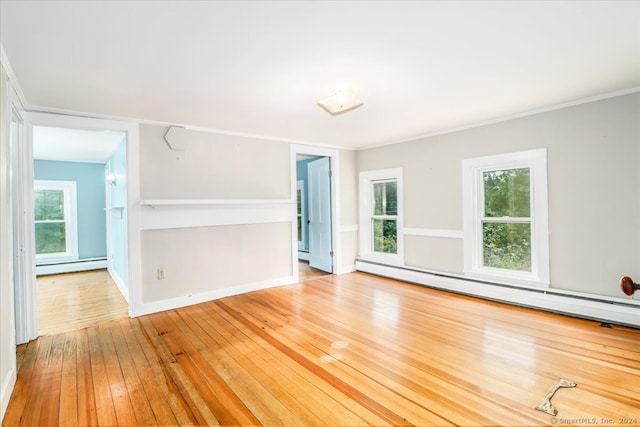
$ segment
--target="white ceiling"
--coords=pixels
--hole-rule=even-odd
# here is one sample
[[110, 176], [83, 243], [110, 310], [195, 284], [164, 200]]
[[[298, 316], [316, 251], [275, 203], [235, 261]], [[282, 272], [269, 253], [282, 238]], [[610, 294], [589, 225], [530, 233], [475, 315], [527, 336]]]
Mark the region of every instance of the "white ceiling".
[[119, 132], [78, 130], [39, 126], [33, 126], [33, 159], [83, 162], [104, 163], [111, 157], [125, 137], [125, 133]]
[[[387, 143], [498, 119], [520, 113], [640, 86], [640, 1], [457, 2], [383, 1], [330, 2], [130, 1], [1, 1], [0, 6], [0, 41], [29, 106], [34, 109], [76, 111], [99, 115], [132, 118], [335, 146], [356, 148]], [[316, 104], [340, 86], [349, 86], [365, 104], [343, 115], [331, 116]]]

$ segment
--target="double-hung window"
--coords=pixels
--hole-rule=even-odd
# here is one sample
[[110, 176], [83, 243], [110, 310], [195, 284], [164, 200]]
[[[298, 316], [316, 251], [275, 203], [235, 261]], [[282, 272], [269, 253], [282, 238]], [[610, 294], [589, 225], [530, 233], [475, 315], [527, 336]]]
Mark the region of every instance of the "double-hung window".
[[402, 264], [403, 243], [402, 234], [402, 169], [388, 169], [384, 170], [360, 172], [360, 192], [361, 196], [360, 217], [361, 231], [360, 252], [362, 257], [398, 264]]
[[526, 285], [549, 285], [546, 155], [546, 149], [541, 149], [514, 153], [463, 160], [465, 235], [465, 273], [491, 279]]
[[76, 192], [76, 181], [53, 181], [35, 180], [34, 185], [34, 207], [36, 258], [38, 264], [61, 262], [78, 259]]

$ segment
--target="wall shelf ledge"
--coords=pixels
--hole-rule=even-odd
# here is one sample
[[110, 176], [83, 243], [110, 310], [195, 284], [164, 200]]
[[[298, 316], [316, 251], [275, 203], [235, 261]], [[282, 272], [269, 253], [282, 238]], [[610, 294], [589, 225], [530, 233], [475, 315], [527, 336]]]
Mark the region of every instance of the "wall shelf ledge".
[[139, 202], [141, 206], [161, 207], [162, 206], [184, 206], [207, 205], [234, 205], [238, 206], [257, 205], [274, 205], [295, 204], [295, 201], [288, 199], [168, 199], [148, 200], [146, 199]]

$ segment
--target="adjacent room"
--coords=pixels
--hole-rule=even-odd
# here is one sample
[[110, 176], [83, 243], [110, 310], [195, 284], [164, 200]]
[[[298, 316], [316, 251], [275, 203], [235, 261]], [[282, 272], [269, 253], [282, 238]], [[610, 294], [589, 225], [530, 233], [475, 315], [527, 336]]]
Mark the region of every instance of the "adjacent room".
[[640, 1], [474, 1], [293, 1], [1, 1], [0, 14], [0, 416], [3, 426], [172, 425], [392, 426], [640, 425], [640, 113]]
[[122, 278], [128, 275], [121, 265], [126, 255], [126, 234], [121, 225], [124, 220], [121, 200], [127, 190], [117, 178], [125, 168], [125, 134], [114, 132], [77, 130], [56, 127], [34, 126], [33, 131], [33, 152], [34, 224], [35, 256], [37, 283], [38, 335], [74, 330], [93, 325], [101, 320], [114, 319], [128, 316], [128, 306], [121, 289], [126, 287]]

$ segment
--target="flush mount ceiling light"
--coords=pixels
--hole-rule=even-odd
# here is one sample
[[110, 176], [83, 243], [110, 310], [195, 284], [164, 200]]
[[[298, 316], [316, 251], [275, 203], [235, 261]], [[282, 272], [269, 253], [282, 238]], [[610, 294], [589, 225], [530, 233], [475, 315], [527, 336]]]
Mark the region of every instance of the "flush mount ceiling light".
[[349, 89], [343, 89], [341, 90], [336, 90], [333, 95], [318, 101], [318, 105], [325, 109], [329, 113], [334, 116], [350, 111], [364, 104], [360, 99], [358, 99], [354, 92]]

